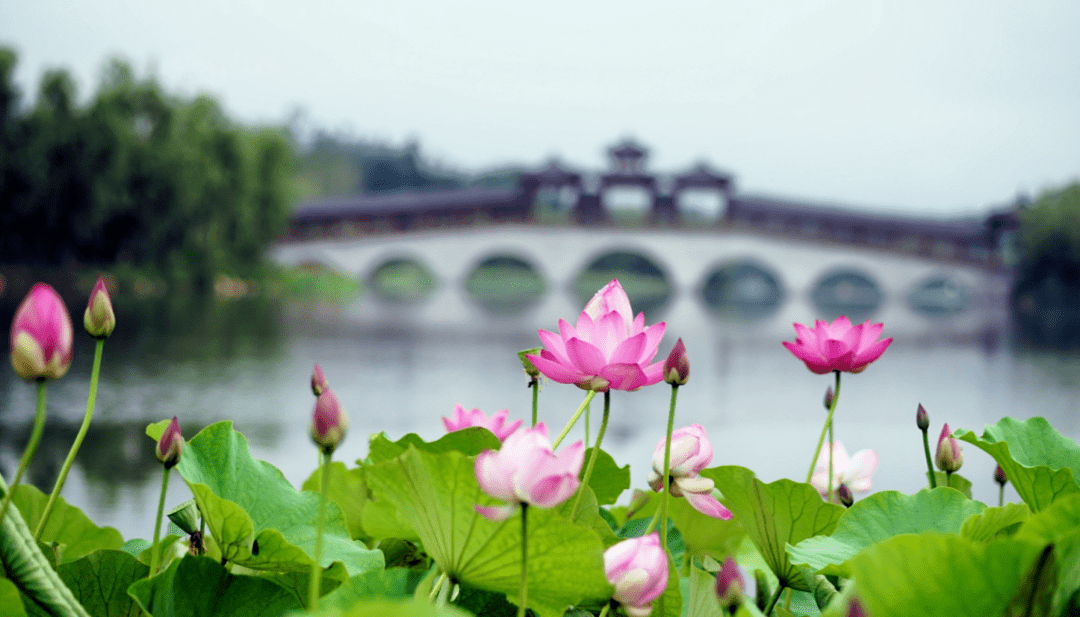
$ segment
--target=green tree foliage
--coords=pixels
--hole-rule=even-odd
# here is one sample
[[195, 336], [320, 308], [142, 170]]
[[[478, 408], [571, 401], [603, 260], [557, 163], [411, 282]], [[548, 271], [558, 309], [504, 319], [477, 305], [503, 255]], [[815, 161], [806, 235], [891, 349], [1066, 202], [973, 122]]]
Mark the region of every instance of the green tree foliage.
[[215, 100], [207, 96], [185, 99], [164, 93], [153, 77], [138, 78], [127, 64], [114, 60], [106, 67], [97, 92], [85, 106], [78, 106], [75, 83], [66, 71], [51, 71], [43, 77], [35, 104], [20, 112], [12, 75], [17, 57], [11, 50], [0, 50], [0, 237], [0, 262], [44, 265], [128, 263], [153, 269], [169, 279], [190, 281], [196, 288], [205, 288], [221, 272], [250, 276], [261, 267], [268, 244], [280, 235], [289, 217], [295, 163], [291, 143], [282, 131], [244, 128], [229, 120]]

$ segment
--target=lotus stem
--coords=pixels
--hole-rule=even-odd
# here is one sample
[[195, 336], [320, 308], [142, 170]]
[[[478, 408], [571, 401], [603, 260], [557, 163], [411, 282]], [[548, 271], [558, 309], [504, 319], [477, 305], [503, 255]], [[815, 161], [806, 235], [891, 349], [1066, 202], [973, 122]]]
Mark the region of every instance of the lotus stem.
[[1002, 484], [1003, 485], [999, 485], [999, 507], [1003, 507], [1004, 499], [1004, 485]]
[[534, 377], [529, 385], [532, 389], [532, 426], [536, 426], [538, 419], [538, 397], [540, 385], [539, 378]]
[[666, 522], [668, 501], [670, 489], [670, 454], [678, 387], [677, 383], [672, 385], [672, 392], [670, 400], [665, 447], [663, 482], [663, 489], [660, 506], [642, 535], [647, 535], [659, 526], [662, 546], [667, 552], [667, 526]]
[[447, 574], [444, 570], [434, 584], [428, 598], [429, 602], [434, 602], [445, 581], [447, 578]]
[[834, 465], [833, 456], [834, 450], [833, 443], [835, 445], [833, 425], [831, 421], [828, 424], [828, 441], [830, 445], [829, 450], [827, 496], [828, 496], [827, 503], [833, 503], [833, 463]]
[[582, 498], [590, 480], [597, 460], [603, 438], [605, 434], [609, 419], [610, 403], [610, 390], [604, 392], [604, 409], [602, 417], [602, 421], [597, 436], [597, 441], [592, 449], [586, 469], [572, 509], [571, 520], [575, 520], [580, 510]]
[[922, 437], [924, 448], [924, 452], [928, 470], [928, 475], [931, 488], [937, 488], [936, 476], [930, 452], [928, 432], [928, 429], [922, 429]]
[[522, 503], [521, 512], [522, 546], [522, 567], [520, 597], [520, 602], [517, 613], [518, 617], [525, 617], [527, 610], [527, 546], [527, 521], [528, 503]]
[[88, 431], [94, 413], [103, 351], [104, 338], [96, 339], [95, 354], [93, 363], [87, 404], [83, 422], [64, 462], [57, 480], [36, 528], [34, 534], [35, 540], [39, 540], [61, 491], [74, 460]]
[[318, 602], [321, 595], [320, 590], [320, 580], [322, 571], [321, 560], [323, 545], [323, 533], [325, 525], [327, 497], [330, 478], [330, 467], [331, 453], [327, 453], [320, 457], [321, 476], [320, 483], [320, 503], [317, 524], [317, 532], [315, 540], [315, 551], [309, 587], [309, 602], [308, 611], [314, 613], [317, 609]]
[[781, 594], [784, 591], [785, 587], [781, 582], [777, 588], [777, 589], [771, 597], [763, 612], [767, 616], [771, 614], [775, 606], [778, 601]]
[[[810, 468], [807, 475], [806, 483], [810, 483], [812, 478], [821, 449], [827, 433], [832, 424], [833, 417], [840, 394], [840, 371], [834, 371], [835, 379], [834, 395], [830, 405], [827, 417], [817, 444]], [[831, 489], [831, 475], [830, 477], [830, 491]], [[830, 445], [830, 454], [831, 452], [831, 443]]]
[[157, 515], [155, 519], [155, 526], [153, 542], [151, 546], [151, 560], [148, 578], [155, 576], [160, 560], [160, 548], [158, 545], [160, 538], [161, 523], [163, 516], [170, 471], [170, 467], [165, 467], [163, 475], [162, 486], [160, 494]]
[[34, 423], [29, 441], [22, 457], [14, 480], [7, 491], [0, 506], [0, 521], [3, 521], [11, 502], [12, 497], [22, 478], [38, 446], [43, 432], [46, 410], [45, 380], [40, 378], [37, 382], [37, 409]]
[[584, 411], [588, 406], [592, 399], [595, 395], [597, 391], [590, 390], [577, 410], [570, 420], [554, 441], [552, 445], [553, 450], [557, 449], [559, 445], [579, 419]]

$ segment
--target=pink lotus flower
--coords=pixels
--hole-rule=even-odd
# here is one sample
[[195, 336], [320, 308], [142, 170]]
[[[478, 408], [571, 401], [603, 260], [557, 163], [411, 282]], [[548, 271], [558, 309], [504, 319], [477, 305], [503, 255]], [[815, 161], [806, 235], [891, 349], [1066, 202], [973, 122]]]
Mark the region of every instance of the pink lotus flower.
[[88, 301], [88, 305], [84, 312], [84, 327], [88, 334], [95, 338], [103, 339], [110, 336], [115, 327], [116, 321], [115, 315], [108, 290], [106, 286], [104, 277], [99, 277], [92, 289]]
[[480, 409], [476, 408], [466, 411], [460, 404], [456, 404], [451, 418], [442, 417], [442, 421], [448, 433], [471, 427], [483, 427], [492, 432], [500, 441], [504, 440], [521, 426], [522, 420], [517, 420], [509, 424], [505, 424], [508, 416], [508, 410], [502, 410], [493, 414], [489, 419]]
[[952, 432], [947, 422], [943, 428], [938, 440], [935, 461], [936, 465], [941, 471], [950, 472], [956, 472], [961, 468], [963, 461], [963, 457], [962, 450], [957, 439], [952, 436]]
[[15, 372], [26, 380], [55, 379], [62, 377], [69, 369], [73, 354], [73, 326], [68, 312], [61, 298], [52, 287], [44, 283], [36, 283], [18, 308], [13, 318], [10, 335], [11, 362]]
[[842, 315], [830, 324], [818, 319], [813, 330], [799, 323], [793, 324], [797, 334], [795, 343], [784, 341], [783, 345], [806, 364], [807, 368], [817, 374], [825, 374], [833, 371], [860, 372], [881, 356], [894, 339], [890, 338], [878, 341], [883, 328], [881, 323], [871, 325], [869, 320], [853, 327], [847, 317]]
[[[711, 479], [700, 476], [699, 472], [707, 467], [712, 460], [713, 450], [703, 426], [695, 424], [672, 431], [669, 474], [671, 478], [670, 491], [672, 496], [686, 498], [692, 507], [705, 515], [724, 520], [732, 519], [733, 514], [722, 505], [712, 494], [714, 483]], [[654, 451], [651, 470], [648, 479], [650, 486], [655, 492], [663, 491], [663, 475], [666, 438], [661, 438]]]
[[166, 469], [171, 469], [179, 462], [185, 443], [179, 426], [177, 417], [175, 415], [171, 422], [169, 423], [156, 444], [155, 454], [158, 460], [162, 462]]
[[[832, 448], [833, 456], [833, 476], [832, 489], [837, 490], [841, 484], [845, 484], [853, 491], [864, 492], [870, 490], [872, 486], [871, 476], [875, 472], [878, 465], [878, 455], [873, 449], [863, 449], [850, 458], [843, 444], [838, 441], [825, 446]], [[823, 448], [819, 454], [811, 480], [811, 484], [823, 497], [827, 499], [829, 457], [827, 449]]]
[[652, 611], [652, 602], [663, 593], [667, 585], [669, 572], [667, 556], [660, 544], [659, 534], [654, 532], [646, 536], [627, 539], [615, 544], [606, 550], [603, 555], [606, 578], [615, 588], [613, 599], [619, 602], [629, 617], [648, 617]]
[[491, 520], [498, 521], [508, 519], [522, 502], [542, 508], [552, 508], [566, 501], [580, 486], [579, 474], [584, 460], [584, 444], [580, 440], [568, 446], [556, 457], [549, 442], [547, 426], [542, 421], [533, 427], [516, 431], [507, 437], [499, 451], [487, 450], [478, 455], [475, 464], [475, 474], [480, 485], [486, 494], [509, 503], [503, 506], [475, 506], [478, 513]]
[[689, 368], [689, 363], [684, 343], [680, 337], [673, 347], [664, 363], [663, 369], [664, 381], [673, 385], [684, 385], [688, 382]]
[[309, 428], [312, 439], [325, 454], [331, 454], [342, 441], [349, 424], [347, 415], [341, 406], [332, 389], [327, 385], [318, 396], [312, 415], [312, 420]]
[[317, 397], [326, 389], [329, 387], [327, 379], [320, 366], [316, 363], [314, 366], [310, 382], [313, 394]]
[[619, 390], [635, 390], [641, 387], [657, 383], [663, 379], [663, 361], [649, 364], [655, 356], [666, 326], [661, 322], [645, 328], [643, 312], [633, 317], [628, 297], [617, 280], [612, 280], [589, 301], [580, 315], [575, 327], [560, 318], [558, 334], [543, 330], [537, 331], [544, 347], [539, 355], [526, 355], [542, 374], [559, 383], [574, 384], [583, 389], [604, 392], [612, 388]]
[[723, 563], [720, 570], [717, 574], [715, 590], [722, 612], [734, 615], [738, 607], [742, 605], [745, 596], [746, 584], [741, 571], [736, 563], [731, 557], [727, 557]]

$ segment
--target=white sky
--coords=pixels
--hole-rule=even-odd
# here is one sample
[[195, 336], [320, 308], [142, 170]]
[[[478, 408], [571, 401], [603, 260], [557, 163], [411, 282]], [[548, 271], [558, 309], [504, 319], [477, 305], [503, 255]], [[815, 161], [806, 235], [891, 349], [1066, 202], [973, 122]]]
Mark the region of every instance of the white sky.
[[83, 96], [92, 92], [106, 58], [120, 54], [142, 74], [151, 69], [170, 92], [215, 94], [231, 114], [245, 121], [283, 123], [291, 111], [302, 106], [315, 124], [397, 144], [418, 138], [425, 153], [449, 165], [473, 171], [509, 162], [539, 166], [551, 155], [585, 169], [605, 166], [605, 147], [628, 135], [651, 147], [650, 169], [678, 172], [703, 159], [736, 175], [739, 190], [856, 206], [942, 214], [984, 210], [1080, 178], [1080, 1], [1052, 0], [1024, 3], [1007, 0], [784, 0], [635, 2], [463, 0], [452, 2], [397, 0], [391, 2], [246, 0], [126, 1], [0, 0], [0, 45], [13, 46], [21, 56], [16, 77], [28, 100], [44, 68], [65, 66], [77, 76]]

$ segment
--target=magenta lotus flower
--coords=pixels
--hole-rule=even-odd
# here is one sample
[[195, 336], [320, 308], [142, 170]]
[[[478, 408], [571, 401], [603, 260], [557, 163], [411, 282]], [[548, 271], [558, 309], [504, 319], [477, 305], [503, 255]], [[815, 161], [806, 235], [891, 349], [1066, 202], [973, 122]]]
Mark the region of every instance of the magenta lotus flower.
[[[671, 478], [670, 491], [672, 496], [686, 498], [692, 507], [702, 513], [715, 518], [727, 520], [734, 516], [712, 494], [714, 483], [711, 479], [700, 476], [699, 472], [707, 467], [712, 460], [713, 450], [703, 426], [695, 424], [672, 431], [669, 474]], [[663, 475], [666, 438], [661, 438], [654, 451], [648, 482], [653, 490], [659, 492], [663, 490]]]
[[723, 563], [720, 570], [717, 574], [715, 590], [722, 612], [733, 615], [742, 604], [745, 596], [746, 584], [741, 571], [736, 563], [731, 557], [727, 557]]
[[804, 362], [809, 370], [817, 374], [825, 374], [833, 371], [860, 372], [882, 355], [893, 339], [878, 340], [883, 328], [883, 323], [871, 325], [869, 320], [853, 327], [847, 317], [842, 315], [830, 324], [818, 319], [813, 330], [799, 323], [793, 324], [797, 334], [795, 343], [784, 341], [783, 345], [793, 354]]
[[606, 579], [615, 587], [613, 599], [619, 602], [629, 617], [648, 617], [652, 611], [652, 602], [664, 592], [668, 581], [668, 562], [666, 553], [661, 546], [658, 532], [654, 532], [646, 536], [630, 538], [613, 545], [605, 551], [603, 556]]
[[110, 336], [115, 327], [116, 319], [110, 296], [103, 277], [99, 277], [92, 289], [88, 301], [88, 305], [84, 312], [84, 327], [88, 334], [95, 338], [103, 339]]
[[515, 431], [505, 439], [500, 450], [487, 450], [478, 455], [475, 464], [475, 474], [480, 485], [487, 495], [510, 503], [502, 506], [474, 506], [478, 513], [491, 520], [499, 521], [509, 518], [522, 502], [542, 508], [552, 508], [566, 501], [580, 486], [579, 474], [584, 460], [584, 444], [580, 440], [563, 449], [559, 455], [554, 454], [549, 440], [547, 426], [542, 422], [532, 427]]
[[508, 410], [502, 410], [494, 414], [489, 418], [479, 409], [465, 410], [461, 405], [457, 403], [450, 418], [443, 417], [442, 421], [448, 433], [471, 427], [483, 427], [492, 432], [502, 442], [520, 427], [522, 423], [520, 419], [508, 424], [506, 422], [508, 415]]
[[[833, 464], [833, 479], [832, 486], [834, 490], [844, 483], [851, 491], [864, 492], [872, 488], [871, 476], [875, 472], [878, 465], [878, 456], [875, 450], [869, 449], [862, 450], [850, 457], [842, 443], [838, 441], [825, 446], [832, 448]], [[823, 497], [827, 499], [829, 455], [827, 449], [823, 447], [815, 464], [815, 469], [811, 479], [811, 484]]]
[[18, 308], [13, 319], [10, 334], [11, 365], [19, 376], [29, 381], [60, 378], [68, 371], [73, 357], [73, 326], [68, 312], [61, 298], [52, 287], [44, 283], [36, 283]]
[[942, 471], [951, 473], [957, 471], [961, 468], [963, 461], [963, 453], [958, 441], [953, 435], [949, 426], [946, 422], [938, 439], [935, 461], [938, 468]]
[[309, 428], [312, 439], [325, 454], [331, 454], [341, 442], [348, 427], [348, 418], [331, 388], [326, 386], [318, 396], [312, 415], [312, 420]]
[[177, 417], [175, 415], [171, 422], [169, 423], [156, 444], [155, 454], [158, 460], [164, 465], [166, 469], [171, 469], [179, 462], [183, 449], [185, 443], [179, 426]]
[[313, 394], [317, 397], [326, 389], [329, 387], [327, 379], [319, 364], [315, 363], [311, 377], [310, 383]]
[[574, 384], [583, 389], [605, 392], [611, 389], [631, 391], [663, 380], [663, 362], [650, 363], [656, 354], [666, 326], [663, 321], [645, 328], [643, 312], [633, 317], [628, 297], [617, 280], [612, 280], [587, 303], [574, 327], [560, 318], [558, 334], [543, 330], [537, 331], [544, 347], [540, 354], [526, 356], [542, 374], [559, 383]]
[[689, 363], [685, 346], [681, 338], [679, 338], [664, 363], [663, 369], [664, 381], [673, 385], [684, 385], [688, 382], [689, 368]]

